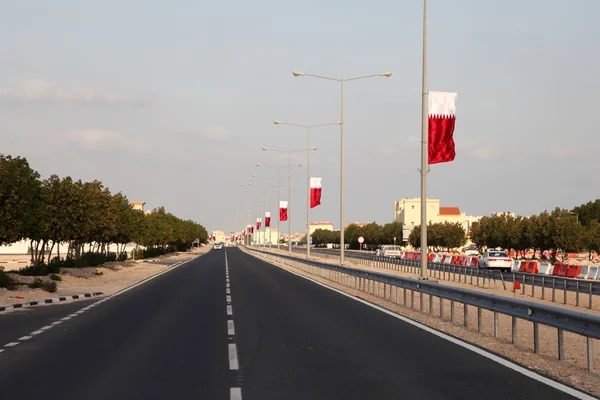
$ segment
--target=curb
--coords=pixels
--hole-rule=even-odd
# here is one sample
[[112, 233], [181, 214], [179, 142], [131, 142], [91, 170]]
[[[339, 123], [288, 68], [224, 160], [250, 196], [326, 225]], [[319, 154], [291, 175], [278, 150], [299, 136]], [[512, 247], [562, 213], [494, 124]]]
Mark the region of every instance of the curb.
[[22, 308], [33, 306], [41, 304], [47, 304], [60, 302], [70, 300], [78, 299], [95, 297], [104, 294], [101, 292], [96, 292], [92, 293], [89, 293], [67, 296], [62, 297], [30, 302], [24, 303], [20, 303], [4, 306], [0, 306], [0, 312], [9, 310], [13, 309]]

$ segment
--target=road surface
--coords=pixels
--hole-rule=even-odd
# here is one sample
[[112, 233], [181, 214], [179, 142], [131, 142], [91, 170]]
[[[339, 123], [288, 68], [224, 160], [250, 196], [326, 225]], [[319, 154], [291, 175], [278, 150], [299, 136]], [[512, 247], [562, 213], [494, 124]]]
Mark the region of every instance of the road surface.
[[[27, 310], [0, 315], [0, 349], [0, 392], [5, 399], [259, 399], [263, 400], [300, 399], [521, 399], [569, 399], [574, 397], [364, 304], [252, 257], [235, 248], [211, 252], [115, 297]], [[28, 339], [18, 340], [35, 329], [42, 332]]]

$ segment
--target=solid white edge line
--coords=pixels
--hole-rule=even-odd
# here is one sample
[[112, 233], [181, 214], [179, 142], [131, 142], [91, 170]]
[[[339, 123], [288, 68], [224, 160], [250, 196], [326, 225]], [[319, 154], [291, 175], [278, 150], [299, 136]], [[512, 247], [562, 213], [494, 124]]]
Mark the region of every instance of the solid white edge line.
[[235, 334], [234, 321], [232, 320], [228, 320], [227, 323], [228, 335], [230, 336], [234, 336]]
[[237, 387], [233, 387], [231, 388], [230, 389], [230, 400], [242, 400], [242, 395], [241, 388]]
[[238, 360], [237, 349], [235, 344], [230, 344], [228, 345], [229, 357], [229, 362], [230, 370], [238, 370], [239, 368], [239, 364]]
[[594, 400], [595, 398], [585, 393], [543, 376], [535, 372], [525, 368], [503, 358], [463, 341], [436, 330], [425, 325], [405, 317], [379, 306], [358, 298], [352, 295], [324, 284], [315, 280], [295, 272], [278, 266], [265, 259], [258, 258], [278, 267], [279, 268], [317, 284], [366, 305], [385, 313], [402, 321], [471, 351], [537, 381], [563, 392], [580, 399], [587, 400]]
[[226, 312], [227, 310], [227, 315], [231, 315], [233, 314], [232, 307], [231, 305], [227, 305]]

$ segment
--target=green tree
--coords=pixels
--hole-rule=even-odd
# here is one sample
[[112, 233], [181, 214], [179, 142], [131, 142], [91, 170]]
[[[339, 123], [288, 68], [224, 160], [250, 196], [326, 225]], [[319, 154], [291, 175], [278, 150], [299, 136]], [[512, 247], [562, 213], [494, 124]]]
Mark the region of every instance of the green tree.
[[40, 187], [39, 174], [31, 168], [25, 158], [18, 157], [14, 158], [0, 154], [0, 245], [10, 244], [23, 239], [28, 224], [35, 223], [32, 219], [30, 212], [39, 195]]
[[[403, 236], [403, 227], [401, 222], [395, 221], [394, 222], [383, 225], [381, 229], [381, 244], [394, 244], [394, 242], [397, 244], [401, 244]], [[394, 241], [394, 237], [396, 240]]]
[[597, 253], [600, 253], [600, 222], [595, 220], [591, 220], [588, 228], [584, 233], [582, 242], [583, 242], [584, 247], [588, 250], [590, 257], [593, 250]]
[[600, 222], [600, 199], [598, 199], [593, 202], [589, 202], [576, 207], [571, 211], [578, 219], [581, 224], [588, 229], [592, 221]]
[[549, 240], [552, 242], [549, 248], [563, 251], [563, 261], [565, 252], [578, 251], [581, 245], [584, 232], [584, 228], [579, 223], [575, 217], [567, 210], [557, 208], [550, 214], [550, 226], [551, 232]]
[[420, 249], [421, 243], [421, 231], [420, 226], [414, 226], [408, 238], [408, 242], [412, 248], [416, 249]]

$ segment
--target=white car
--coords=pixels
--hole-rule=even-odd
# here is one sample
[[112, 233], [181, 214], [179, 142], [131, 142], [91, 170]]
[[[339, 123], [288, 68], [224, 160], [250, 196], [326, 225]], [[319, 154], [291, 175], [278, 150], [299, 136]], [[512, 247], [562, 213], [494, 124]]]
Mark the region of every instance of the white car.
[[216, 243], [213, 248], [215, 250], [221, 250], [223, 249], [223, 245], [220, 243]]
[[499, 251], [491, 250], [485, 252], [478, 262], [478, 268], [494, 269], [498, 269], [508, 271], [511, 269], [513, 261], [511, 257], [504, 251]]
[[399, 258], [401, 254], [399, 246], [395, 245], [384, 245], [380, 251], [379, 252], [379, 256], [381, 256], [391, 258]]

